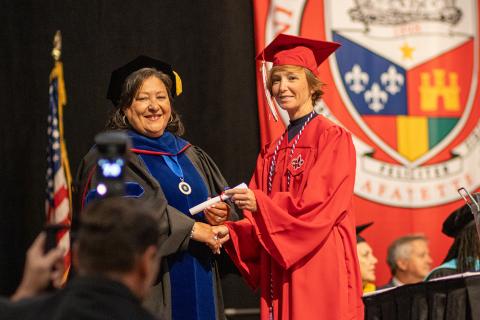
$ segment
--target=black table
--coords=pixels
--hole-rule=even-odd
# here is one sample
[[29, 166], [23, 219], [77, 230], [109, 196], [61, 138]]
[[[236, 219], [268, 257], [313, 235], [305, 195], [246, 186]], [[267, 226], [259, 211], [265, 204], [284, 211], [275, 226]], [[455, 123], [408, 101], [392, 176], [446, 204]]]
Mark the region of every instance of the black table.
[[424, 320], [480, 320], [480, 273], [466, 273], [432, 281], [409, 285], [405, 285], [368, 294], [363, 297], [365, 308], [365, 319], [368, 320], [415, 320], [419, 319]]

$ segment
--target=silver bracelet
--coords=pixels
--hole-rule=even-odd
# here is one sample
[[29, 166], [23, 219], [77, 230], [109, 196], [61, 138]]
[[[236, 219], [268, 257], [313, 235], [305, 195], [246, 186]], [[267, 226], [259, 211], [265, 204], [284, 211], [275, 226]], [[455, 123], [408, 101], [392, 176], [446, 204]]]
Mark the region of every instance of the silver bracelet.
[[189, 237], [191, 239], [192, 239], [194, 234], [195, 228], [195, 223], [192, 227]]

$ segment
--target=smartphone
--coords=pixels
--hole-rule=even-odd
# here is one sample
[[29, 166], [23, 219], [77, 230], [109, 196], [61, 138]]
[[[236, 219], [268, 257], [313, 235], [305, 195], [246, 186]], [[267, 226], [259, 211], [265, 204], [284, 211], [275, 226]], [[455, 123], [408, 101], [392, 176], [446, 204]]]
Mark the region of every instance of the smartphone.
[[130, 143], [127, 134], [123, 132], [109, 131], [97, 135], [95, 138], [95, 142], [98, 150], [96, 179], [97, 181], [96, 189], [97, 197], [102, 198], [113, 196], [123, 196], [125, 192], [124, 175], [125, 177], [125, 155], [128, 149]]
[[57, 239], [59, 238], [60, 234], [61, 231], [66, 230], [70, 228], [70, 226], [63, 224], [49, 224], [45, 225], [44, 230], [46, 234], [46, 239], [44, 248], [44, 252], [46, 253], [53, 249], [57, 246]]

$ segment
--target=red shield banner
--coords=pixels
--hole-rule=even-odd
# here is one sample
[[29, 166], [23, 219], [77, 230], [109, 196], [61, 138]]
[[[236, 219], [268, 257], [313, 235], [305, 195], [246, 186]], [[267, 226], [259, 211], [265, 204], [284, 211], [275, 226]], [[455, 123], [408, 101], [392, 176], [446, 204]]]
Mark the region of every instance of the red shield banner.
[[[352, 132], [357, 153], [357, 171], [354, 202], [357, 224], [374, 221], [374, 225], [363, 233], [380, 261], [377, 267], [377, 284], [385, 284], [390, 276], [385, 260], [387, 247], [395, 239], [405, 234], [422, 233], [428, 237], [435, 267], [441, 263], [452, 241], [441, 233], [441, 225], [448, 214], [463, 204], [456, 190], [462, 187], [474, 192], [480, 187], [480, 110], [478, 106], [479, 46], [479, 8], [476, 0], [440, 1], [397, 2], [393, 1], [305, 0], [292, 1], [282, 0], [254, 1], [256, 46], [258, 53], [280, 33], [338, 42], [343, 45], [331, 58], [320, 67], [321, 79], [327, 84], [323, 100], [316, 108]], [[287, 117], [279, 110], [278, 120], [271, 116], [265, 98], [260, 71], [257, 76], [258, 101], [262, 144], [275, 138], [284, 130]]]

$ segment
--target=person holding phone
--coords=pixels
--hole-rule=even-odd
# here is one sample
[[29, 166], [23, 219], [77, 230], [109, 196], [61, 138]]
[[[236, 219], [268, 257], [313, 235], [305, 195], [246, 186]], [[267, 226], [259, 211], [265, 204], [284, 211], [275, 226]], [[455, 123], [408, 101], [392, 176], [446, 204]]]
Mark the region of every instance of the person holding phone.
[[56, 288], [60, 288], [63, 280], [64, 266], [63, 259], [64, 249], [57, 247], [47, 247], [47, 235], [44, 230], [36, 238], [28, 250], [26, 255], [26, 259], [23, 276], [20, 284], [13, 295], [10, 298], [11, 301], [17, 301], [28, 298], [34, 297], [45, 291], [51, 285]]
[[[14, 320], [65, 320], [69, 319], [84, 320], [110, 319], [121, 320], [153, 320], [158, 319], [141, 305], [157, 276], [160, 262], [159, 253], [162, 238], [160, 226], [156, 223], [155, 210], [149, 203], [143, 203], [127, 198], [109, 198], [90, 203], [82, 213], [76, 241], [72, 249], [73, 263], [77, 272], [76, 276], [61, 289], [44, 294], [22, 299], [6, 305], [0, 305], [0, 318]], [[41, 244], [45, 237], [40, 236], [29, 252], [29, 257], [38, 258], [38, 253], [43, 251]], [[34, 281], [47, 278], [36, 271]], [[55, 255], [55, 249], [46, 255]]]

